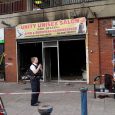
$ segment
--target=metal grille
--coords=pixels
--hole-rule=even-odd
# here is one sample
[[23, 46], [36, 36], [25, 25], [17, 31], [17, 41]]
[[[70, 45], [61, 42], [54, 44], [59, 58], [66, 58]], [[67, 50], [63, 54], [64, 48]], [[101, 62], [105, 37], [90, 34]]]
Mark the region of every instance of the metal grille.
[[105, 0], [43, 0], [43, 2], [41, 6], [39, 4], [38, 7], [42, 9], [45, 8], [55, 7], [64, 5], [75, 4], [85, 3], [92, 2], [103, 1]]
[[85, 3], [90, 2], [103, 1], [105, 0], [45, 0], [48, 2], [46, 3], [50, 5], [47, 7], [52, 7], [64, 5], [75, 4]]
[[[26, 11], [27, 9], [27, 0], [15, 0], [17, 1], [6, 2], [0, 3], [0, 15], [13, 13]], [[103, 1], [105, 0], [43, 0], [43, 3], [37, 7], [41, 9], [55, 7], [64, 5], [75, 4], [85, 3], [90, 2]], [[33, 9], [35, 9], [34, 6]]]

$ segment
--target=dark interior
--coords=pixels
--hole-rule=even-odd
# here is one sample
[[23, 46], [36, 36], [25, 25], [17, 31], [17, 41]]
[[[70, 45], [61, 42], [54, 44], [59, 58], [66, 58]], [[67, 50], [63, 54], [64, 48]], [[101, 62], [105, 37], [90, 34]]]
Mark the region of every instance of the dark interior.
[[58, 67], [57, 54], [57, 48], [55, 47], [53, 48], [51, 48], [51, 77], [52, 75], [51, 79], [54, 80], [58, 80]]
[[[82, 79], [82, 73], [86, 68], [86, 57], [85, 44], [85, 40], [74, 40], [72, 41], [59, 41], [59, 56], [60, 72], [60, 76], [62, 80], [77, 80]], [[31, 60], [30, 62], [31, 57], [35, 56], [39, 58], [40, 63], [42, 63], [42, 43], [28, 43], [24, 44], [19, 44], [18, 47], [19, 52], [18, 50], [19, 72], [20, 77], [22, 75], [27, 71], [27, 70], [31, 64]], [[51, 80], [58, 80], [58, 66], [57, 51], [57, 47], [47, 47], [49, 48], [45, 48], [45, 50], [44, 50], [47, 55], [45, 57], [47, 61], [47, 65], [45, 67], [49, 68], [50, 67], [52, 68], [48, 70], [52, 71], [51, 72]], [[48, 59], [50, 56], [50, 60]], [[48, 65], [51, 64], [51, 66]], [[22, 77], [18, 78], [20, 79]]]
[[19, 44], [18, 47], [19, 47], [18, 50], [19, 48], [18, 55], [19, 59], [18, 57], [19, 65], [19, 77], [20, 75], [19, 80], [23, 74], [24, 76], [24, 74], [30, 66], [31, 64], [31, 57], [38, 57], [40, 63], [42, 63], [42, 43], [29, 43], [25, 44]]
[[81, 70], [86, 69], [86, 57], [85, 44], [85, 40], [77, 40], [75, 41], [60, 41], [59, 43], [60, 63], [60, 73], [61, 79], [71, 80], [76, 79], [82, 79], [82, 73], [83, 71]]
[[57, 53], [57, 47], [48, 47], [44, 49], [45, 53], [44, 51], [45, 55], [45, 66], [46, 70], [45, 68], [46, 72], [45, 70], [46, 74], [44, 75], [46, 75], [47, 79], [47, 81], [50, 80], [48, 81], [53, 80], [58, 80], [58, 66]]

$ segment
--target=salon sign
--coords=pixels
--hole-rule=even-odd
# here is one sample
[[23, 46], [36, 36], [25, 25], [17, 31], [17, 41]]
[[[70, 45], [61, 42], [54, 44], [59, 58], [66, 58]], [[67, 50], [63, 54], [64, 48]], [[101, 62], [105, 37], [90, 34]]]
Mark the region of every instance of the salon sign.
[[80, 18], [70, 19], [63, 20], [53, 21], [48, 22], [32, 23], [18, 25], [16, 28], [16, 38], [18, 39], [33, 38], [49, 37], [60, 36], [74, 35], [81, 34], [86, 34], [86, 18], [84, 17]]
[[1, 28], [0, 31], [0, 43], [4, 43], [4, 28]]

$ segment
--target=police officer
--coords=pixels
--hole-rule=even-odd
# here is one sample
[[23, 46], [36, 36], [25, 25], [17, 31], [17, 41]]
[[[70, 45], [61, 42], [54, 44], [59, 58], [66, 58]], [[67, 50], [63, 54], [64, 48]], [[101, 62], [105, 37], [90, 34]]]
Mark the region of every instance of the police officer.
[[[42, 65], [37, 63], [39, 62], [39, 61], [37, 57], [32, 57], [31, 59], [32, 65], [31, 63], [30, 70], [31, 70], [33, 74], [30, 80], [31, 84], [32, 93], [31, 98], [31, 106], [38, 106], [39, 102], [38, 100], [39, 96], [40, 88], [40, 74], [39, 76], [40, 70], [42, 73]], [[38, 93], [35, 93], [36, 92]]]

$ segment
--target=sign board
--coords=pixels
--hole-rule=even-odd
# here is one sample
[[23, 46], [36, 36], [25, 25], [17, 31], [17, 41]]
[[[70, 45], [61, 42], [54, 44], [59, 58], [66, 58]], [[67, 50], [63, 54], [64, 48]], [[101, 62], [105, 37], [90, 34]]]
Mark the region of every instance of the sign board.
[[86, 34], [86, 21], [85, 17], [81, 17], [83, 18], [68, 19], [64, 20], [52, 21], [48, 22], [34, 23], [22, 24], [17, 26], [16, 29], [16, 38], [18, 39], [33, 38], [49, 37], [58, 36], [76, 35], [79, 34]]
[[0, 31], [0, 43], [4, 43], [4, 28], [1, 28]]

